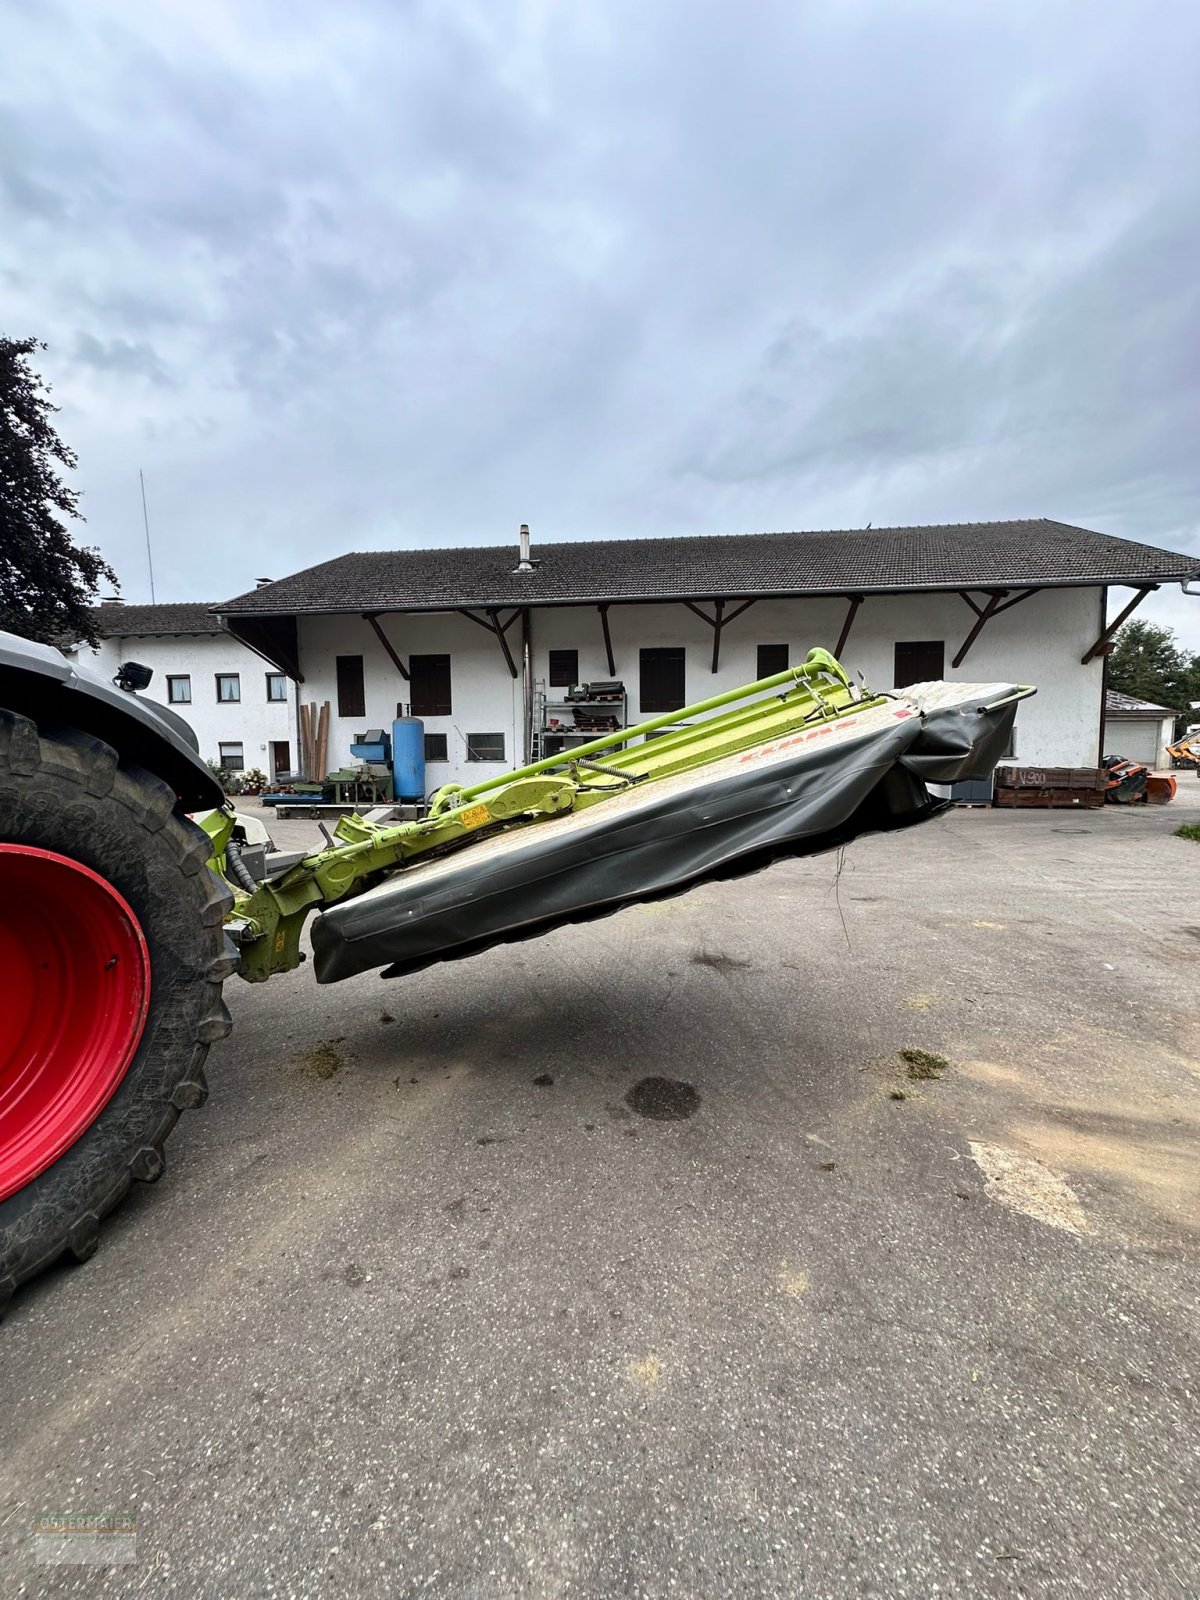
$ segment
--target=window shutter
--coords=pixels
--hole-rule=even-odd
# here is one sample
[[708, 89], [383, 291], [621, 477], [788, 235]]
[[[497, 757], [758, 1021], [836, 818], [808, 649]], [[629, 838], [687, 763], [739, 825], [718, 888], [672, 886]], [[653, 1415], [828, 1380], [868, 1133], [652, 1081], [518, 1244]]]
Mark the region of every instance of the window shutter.
[[549, 685], [553, 687], [569, 687], [579, 682], [578, 651], [574, 648], [549, 651]]
[[945, 641], [908, 641], [896, 643], [895, 648], [893, 687], [902, 688], [912, 684], [943, 679], [945, 666]]
[[451, 658], [449, 654], [411, 655], [409, 661], [411, 711], [416, 716], [447, 716], [452, 714]]
[[685, 686], [685, 649], [681, 647], [643, 648], [640, 652], [640, 687], [639, 698], [641, 712], [665, 712], [677, 709], [686, 703]]
[[757, 648], [757, 665], [756, 678], [762, 679], [786, 670], [789, 664], [789, 648], [786, 644], [760, 644]]
[[339, 655], [336, 659], [336, 678], [338, 713], [340, 717], [365, 717], [365, 695], [363, 659], [362, 655]]

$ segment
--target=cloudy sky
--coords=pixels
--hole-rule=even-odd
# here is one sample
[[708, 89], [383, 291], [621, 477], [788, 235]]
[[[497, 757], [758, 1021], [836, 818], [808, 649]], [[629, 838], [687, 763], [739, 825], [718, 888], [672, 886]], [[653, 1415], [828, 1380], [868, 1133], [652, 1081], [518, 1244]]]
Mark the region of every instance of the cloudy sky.
[[[6, 8], [0, 75], [0, 328], [45, 339], [63, 435], [78, 449], [88, 536], [116, 565], [127, 599], [149, 598], [137, 473], [146, 472], [159, 599], [222, 598], [350, 548], [502, 542], [526, 519], [541, 538], [896, 524], [1045, 515], [1180, 549], [1200, 551], [1200, 6], [1173, 0], [787, 0], [117, 0], [33, 0]], [[1146, 608], [1200, 650], [1200, 603], [1171, 592]]]

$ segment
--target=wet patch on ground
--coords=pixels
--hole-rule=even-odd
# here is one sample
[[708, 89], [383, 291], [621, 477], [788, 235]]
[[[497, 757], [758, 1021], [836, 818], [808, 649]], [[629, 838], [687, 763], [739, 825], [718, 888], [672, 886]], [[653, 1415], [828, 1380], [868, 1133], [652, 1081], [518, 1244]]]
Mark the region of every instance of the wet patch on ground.
[[630, 1089], [625, 1097], [626, 1103], [639, 1116], [653, 1120], [684, 1120], [695, 1114], [701, 1103], [701, 1098], [694, 1086], [683, 1081], [664, 1077], [651, 1076], [641, 1080]]
[[731, 956], [722, 952], [712, 952], [705, 950], [700, 950], [693, 953], [690, 958], [691, 964], [705, 967], [718, 972], [726, 973], [752, 968], [751, 960]]

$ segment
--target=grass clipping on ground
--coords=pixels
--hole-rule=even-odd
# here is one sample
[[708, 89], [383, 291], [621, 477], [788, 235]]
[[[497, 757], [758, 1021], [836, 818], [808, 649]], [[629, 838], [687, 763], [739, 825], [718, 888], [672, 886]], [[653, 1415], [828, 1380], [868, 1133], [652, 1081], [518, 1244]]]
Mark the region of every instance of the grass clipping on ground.
[[915, 1081], [940, 1079], [951, 1064], [947, 1058], [941, 1055], [912, 1047], [906, 1047], [899, 1051], [900, 1060], [905, 1063], [908, 1077]]
[[1200, 823], [1188, 823], [1180, 826], [1176, 831], [1176, 836], [1188, 840], [1200, 843]]
[[327, 1080], [334, 1077], [344, 1069], [345, 1065], [344, 1057], [337, 1047], [343, 1041], [339, 1039], [318, 1041], [302, 1058], [303, 1065], [310, 1074], [320, 1079]]

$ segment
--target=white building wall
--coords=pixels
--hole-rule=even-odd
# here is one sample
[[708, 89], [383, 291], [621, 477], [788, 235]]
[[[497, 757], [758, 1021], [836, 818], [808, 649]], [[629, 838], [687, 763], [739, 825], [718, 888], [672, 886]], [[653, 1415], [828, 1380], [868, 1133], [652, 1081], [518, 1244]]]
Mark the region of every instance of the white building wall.
[[[521, 679], [512, 679], [494, 635], [456, 613], [405, 614], [380, 617], [380, 624], [403, 662], [413, 654], [450, 654], [452, 678], [452, 714], [422, 717], [426, 732], [446, 734], [448, 761], [428, 764], [427, 792], [449, 781], [471, 784], [523, 763], [523, 691]], [[299, 657], [304, 680], [299, 691], [304, 702], [331, 703], [327, 764], [330, 770], [351, 764], [350, 745], [358, 734], [373, 726], [390, 730], [398, 705], [408, 709], [410, 690], [367, 622], [356, 616], [320, 616], [298, 618]], [[364, 670], [365, 716], [342, 717], [337, 710], [336, 656], [362, 655]], [[467, 762], [466, 735], [498, 732], [504, 734], [505, 761], [498, 763]], [[520, 671], [521, 639], [519, 618], [508, 632], [509, 647]]]
[[[976, 618], [955, 593], [867, 598], [859, 608], [842, 662], [874, 688], [891, 688], [897, 641], [943, 640], [948, 680], [1032, 682], [1039, 692], [1018, 711], [1014, 759], [1022, 764], [1097, 765], [1103, 659], [1082, 666], [1080, 659], [1101, 632], [1102, 591], [1095, 589], [1044, 590], [985, 624], [960, 670], [950, 665]], [[629, 721], [639, 721], [639, 650], [643, 647], [681, 645], [686, 649], [686, 695], [693, 702], [756, 678], [758, 644], [787, 643], [794, 664], [814, 645], [834, 648], [848, 605], [840, 599], [759, 601], [723, 630], [718, 673], [711, 673], [713, 630], [680, 603], [612, 606], [608, 613], [617, 671], [629, 693]], [[396, 614], [379, 619], [402, 661], [414, 652], [451, 654], [453, 715], [423, 718], [428, 732], [446, 732], [449, 760], [427, 768], [429, 791], [446, 781], [477, 782], [503, 768], [465, 760], [467, 733], [504, 732], [507, 768], [524, 759], [522, 681], [512, 680], [495, 639], [471, 621], [453, 614]], [[303, 699], [331, 705], [328, 766], [346, 765], [353, 736], [371, 726], [389, 727], [399, 704], [408, 704], [409, 689], [366, 622], [358, 616], [300, 617], [298, 627]], [[595, 606], [534, 608], [531, 617], [535, 681], [548, 682], [550, 649], [577, 648], [581, 681], [609, 677], [600, 618]], [[335, 659], [338, 654], [360, 654], [364, 660], [365, 717], [338, 716]], [[510, 649], [521, 666], [520, 620], [509, 630]]]
[[[1101, 632], [1101, 590], [1066, 589], [1040, 592], [987, 623], [957, 671], [950, 666], [976, 616], [954, 593], [865, 598], [858, 611], [841, 661], [852, 674], [861, 672], [869, 687], [891, 688], [897, 641], [944, 640], [946, 678], [951, 681], [1013, 681], [1036, 684], [1039, 694], [1019, 707], [1014, 758], [1025, 764], [1097, 765], [1103, 662], [1099, 657], [1083, 668], [1080, 659]], [[682, 645], [686, 650], [686, 694], [692, 702], [755, 679], [758, 644], [788, 643], [793, 665], [815, 644], [833, 650], [845, 619], [847, 602], [841, 599], [759, 601], [723, 630], [718, 674], [711, 674], [712, 629], [680, 604], [611, 607], [609, 615], [616, 667], [629, 692], [631, 722], [643, 716], [638, 701], [638, 654], [640, 647]], [[533, 616], [535, 678], [546, 680], [550, 648], [578, 648], [582, 679], [608, 677], [600, 619], [594, 607], [535, 610]]]
[[[123, 660], [135, 660], [154, 670], [153, 680], [141, 698], [168, 704], [167, 676], [188, 675], [191, 681], [191, 703], [171, 705], [196, 731], [202, 758], [218, 761], [220, 742], [243, 743], [245, 770], [258, 767], [271, 778], [270, 747], [273, 741], [288, 741], [291, 760], [296, 761], [292, 683], [288, 682], [288, 698], [284, 703], [267, 701], [267, 674], [274, 670], [268, 663], [228, 634], [134, 636], [103, 639], [98, 650], [80, 649], [80, 662], [109, 679]], [[230, 703], [217, 700], [216, 675], [238, 673], [241, 701]]]

